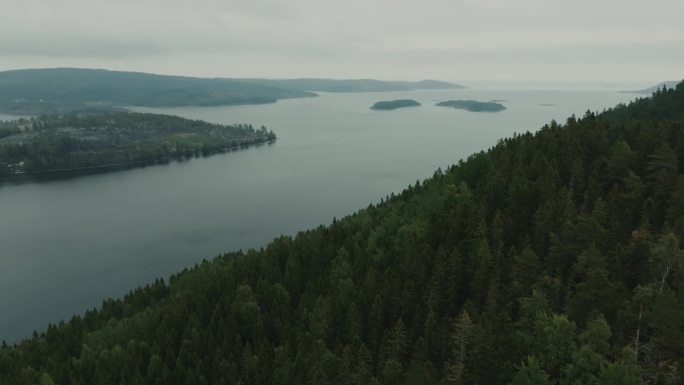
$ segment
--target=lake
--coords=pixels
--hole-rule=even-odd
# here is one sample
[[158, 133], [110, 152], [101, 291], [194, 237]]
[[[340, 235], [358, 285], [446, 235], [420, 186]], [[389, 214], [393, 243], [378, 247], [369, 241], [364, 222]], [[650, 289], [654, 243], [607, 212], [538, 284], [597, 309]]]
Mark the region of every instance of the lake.
[[[202, 108], [132, 109], [173, 115], [219, 123], [248, 123], [274, 130], [279, 138], [274, 144], [186, 161], [87, 176], [6, 182], [0, 188], [0, 340], [15, 342], [58, 321], [100, 306], [105, 297], [119, 297], [136, 287], [169, 275], [226, 251], [264, 247], [272, 238], [329, 223], [334, 217], [341, 218], [415, 182], [430, 177], [438, 167], [444, 168], [517, 132], [534, 131], [552, 119], [562, 122], [573, 113], [581, 117], [587, 109], [595, 111], [634, 99], [635, 95], [617, 93], [614, 87], [555, 88], [551, 87], [487, 87], [463, 90], [439, 90], [383, 93], [325, 94], [315, 98], [285, 100], [266, 105]], [[434, 106], [437, 101], [452, 99], [499, 100], [509, 109], [498, 113], [479, 113]], [[424, 106], [390, 111], [372, 111], [368, 108], [377, 101], [411, 98]]]

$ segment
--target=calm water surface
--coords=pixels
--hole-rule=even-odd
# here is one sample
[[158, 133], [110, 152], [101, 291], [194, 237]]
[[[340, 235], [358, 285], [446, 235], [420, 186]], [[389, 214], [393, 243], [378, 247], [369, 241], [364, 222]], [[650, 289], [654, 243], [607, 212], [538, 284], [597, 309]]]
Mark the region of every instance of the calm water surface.
[[[489, 88], [485, 89], [352, 94], [322, 94], [317, 98], [285, 100], [271, 105], [203, 108], [141, 109], [134, 110], [167, 113], [219, 123], [248, 123], [273, 129], [280, 138], [275, 144], [204, 158], [118, 172], [47, 181], [10, 182], [0, 186], [0, 339], [14, 342], [63, 319], [100, 305], [105, 297], [119, 297], [135, 287], [169, 275], [222, 252], [264, 246], [271, 238], [324, 224], [358, 210], [433, 174], [438, 167], [444, 168], [517, 132], [534, 131], [552, 119], [562, 122], [571, 114], [583, 115], [587, 109], [598, 110], [632, 99], [634, 95], [617, 93], [613, 88], [551, 89]], [[503, 100], [508, 110], [498, 113], [475, 113], [433, 106], [437, 101], [450, 99]], [[375, 101], [411, 98], [423, 103], [422, 107], [379, 112], [368, 110]]]

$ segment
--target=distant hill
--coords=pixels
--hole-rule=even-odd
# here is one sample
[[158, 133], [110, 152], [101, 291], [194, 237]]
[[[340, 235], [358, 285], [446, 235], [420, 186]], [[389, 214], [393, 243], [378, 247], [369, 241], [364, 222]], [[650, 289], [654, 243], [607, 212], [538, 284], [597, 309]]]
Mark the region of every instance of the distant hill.
[[36, 114], [50, 112], [66, 112], [81, 109], [110, 109], [114, 106], [136, 106], [159, 107], [192, 106], [206, 106], [271, 103], [279, 99], [315, 96], [315, 94], [294, 89], [286, 89], [275, 84], [264, 84], [238, 79], [216, 79], [157, 75], [145, 73], [112, 71], [96, 69], [53, 68], [51, 69], [31, 69], [0, 72], [0, 111], [15, 114]]
[[101, 69], [51, 68], [15, 70], [0, 72], [0, 112], [17, 115], [38, 115], [46, 113], [91, 112], [107, 112], [123, 106], [168, 107], [191, 106], [211, 106], [272, 103], [280, 99], [316, 96], [312, 91], [333, 92], [360, 92], [405, 91], [416, 89], [458, 89], [464, 86], [433, 80], [424, 80], [419, 82], [385, 81], [366, 79], [337, 80], [304, 78], [300, 79], [262, 79], [204, 78], [160, 75], [136, 72], [109, 71]]
[[461, 85], [445, 82], [433, 80], [423, 80], [418, 82], [394, 81], [390, 82], [390, 83], [402, 86], [413, 89], [463, 89], [468, 88]]
[[620, 91], [623, 93], [649, 94], [651, 94], [656, 91], [662, 89], [664, 85], [667, 89], [673, 89], [681, 81], [666, 81], [660, 83], [656, 85], [645, 89], [639, 90], [625, 91]]
[[303, 78], [299, 79], [286, 79], [278, 80], [256, 79], [249, 79], [250, 81], [257, 82], [264, 85], [270, 84], [280, 86], [285, 88], [310, 91], [331, 92], [371, 92], [394, 91], [406, 91], [411, 89], [401, 85], [393, 84], [388, 82], [370, 79], [354, 79], [344, 80], [324, 79]]
[[265, 85], [277, 85], [289, 89], [295, 89], [304, 91], [335, 92], [376, 92], [399, 91], [408, 91], [416, 89], [456, 89], [465, 88], [464, 86], [433, 80], [425, 80], [418, 82], [394, 81], [384, 81], [369, 79], [349, 79], [345, 80], [327, 79], [302, 78], [298, 79], [283, 79], [279, 80], [261, 79], [247, 79], [250, 81]]

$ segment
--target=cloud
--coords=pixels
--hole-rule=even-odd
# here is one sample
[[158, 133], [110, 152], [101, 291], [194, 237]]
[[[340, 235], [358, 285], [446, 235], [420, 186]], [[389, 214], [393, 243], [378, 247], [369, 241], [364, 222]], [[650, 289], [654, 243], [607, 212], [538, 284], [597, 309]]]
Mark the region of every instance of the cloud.
[[684, 3], [679, 0], [653, 0], [645, 2], [578, 0], [571, 2], [556, 0], [428, 0], [398, 4], [390, 0], [326, 2], [311, 0], [196, 0], [192, 2], [177, 0], [59, 0], [7, 0], [0, 13], [0, 53], [3, 57], [0, 70], [22, 66], [45, 67], [59, 65], [134, 69], [193, 75], [234, 76], [322, 76], [337, 77], [341, 74], [354, 74], [360, 78], [374, 73], [421, 74], [437, 67], [447, 76], [447, 68], [465, 68], [476, 76], [484, 76], [483, 67], [493, 62], [534, 66], [575, 64], [588, 69], [592, 62], [628, 66], [627, 61], [648, 65], [644, 72], [684, 65], [681, 55], [684, 30], [679, 20], [684, 11]]
[[408, 36], [393, 36], [374, 40], [366, 44], [359, 45], [360, 49], [368, 51], [402, 51], [406, 52], [463, 50], [478, 51], [522, 49], [522, 50], [551, 47], [584, 46], [596, 46], [605, 47], [611, 45], [665, 43], [672, 43], [684, 40], [684, 26], [675, 28], [657, 28], [645, 33], [626, 28], [602, 28], [595, 30], [586, 30], [578, 31], [555, 29], [557, 30], [523, 30], [499, 32], [477, 31], [454, 34], [447, 34]]

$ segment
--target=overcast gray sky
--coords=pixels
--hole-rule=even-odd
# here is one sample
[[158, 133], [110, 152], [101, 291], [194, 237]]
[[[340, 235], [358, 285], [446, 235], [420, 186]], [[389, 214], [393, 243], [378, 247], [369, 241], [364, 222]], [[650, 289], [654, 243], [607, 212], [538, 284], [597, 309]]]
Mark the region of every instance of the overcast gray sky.
[[0, 12], [0, 70], [25, 68], [70, 67], [99, 68], [209, 77], [311, 77], [400, 79], [415, 80], [426, 78], [453, 80], [489, 79], [592, 80], [675, 80], [684, 78], [684, 0], [358, 0], [329, 1], [315, 0], [4, 0]]

